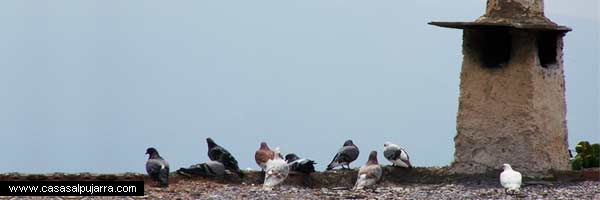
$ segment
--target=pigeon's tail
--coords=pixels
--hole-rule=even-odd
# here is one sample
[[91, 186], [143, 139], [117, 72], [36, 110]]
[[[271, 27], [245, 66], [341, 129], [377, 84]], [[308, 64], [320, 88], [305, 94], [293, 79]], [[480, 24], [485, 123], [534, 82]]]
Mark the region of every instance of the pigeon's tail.
[[285, 179], [287, 175], [285, 175], [285, 176], [278, 172], [270, 171], [269, 170], [266, 174], [265, 179], [263, 185], [264, 188], [272, 188], [277, 185], [283, 182]]
[[404, 162], [407, 164], [408, 168], [413, 168], [413, 167], [409, 160], [408, 159]]
[[159, 185], [161, 187], [168, 187], [168, 178], [169, 174], [168, 170], [163, 170], [159, 173], [158, 177]]
[[327, 166], [326, 170], [331, 170], [336, 167], [341, 165], [340, 163], [335, 160], [333, 161]]
[[352, 190], [361, 190], [365, 187], [365, 183], [366, 175], [362, 174], [364, 175], [359, 176], [355, 184], [355, 185]]

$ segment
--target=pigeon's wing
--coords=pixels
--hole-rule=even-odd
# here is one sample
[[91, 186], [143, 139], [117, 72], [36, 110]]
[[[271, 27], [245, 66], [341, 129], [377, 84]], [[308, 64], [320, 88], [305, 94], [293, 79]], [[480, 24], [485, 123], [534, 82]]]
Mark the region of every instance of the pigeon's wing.
[[207, 172], [208, 172], [213, 176], [220, 177], [224, 176], [225, 172], [225, 166], [221, 163], [217, 161], [210, 161], [206, 163], [204, 164], [206, 164]]
[[225, 168], [224, 168], [223, 164], [217, 161], [208, 161], [210, 162], [193, 165], [188, 168], [180, 168], [177, 172], [181, 173], [198, 176], [207, 177], [223, 177], [225, 172]]
[[298, 171], [297, 169], [299, 168], [300, 164], [299, 162], [294, 161], [289, 163], [288, 162], [288, 166], [291, 171]]
[[342, 153], [339, 152], [337, 153], [336, 154], [332, 160], [331, 163], [338, 162], [339, 160], [340, 154]]
[[312, 160], [307, 159], [303, 159], [298, 163], [300, 164], [300, 168], [297, 170], [305, 173], [311, 173], [316, 171], [314, 167], [314, 166], [316, 163]]
[[353, 189], [355, 190], [359, 190], [364, 188], [368, 186], [370, 177], [369, 176], [367, 172], [367, 165], [364, 165], [360, 167], [358, 173], [357, 180]]
[[223, 153], [223, 148], [217, 145], [212, 148], [208, 150], [208, 156], [211, 161], [215, 161], [219, 159]]
[[225, 150], [221, 155], [218, 160], [219, 161], [228, 169], [232, 170], [233, 171], [238, 171], [239, 169], [238, 163], [236, 159], [227, 151]]
[[409, 156], [407, 152], [403, 149], [400, 149], [400, 153], [399, 158], [401, 160], [409, 166], [409, 167], [412, 166], [410, 162]]
[[382, 174], [382, 170], [380, 166], [378, 165], [364, 165], [366, 166], [362, 166], [359, 170], [357, 181], [354, 189], [362, 189], [376, 184], [381, 178]]
[[149, 175], [154, 178], [156, 178], [161, 170], [161, 169], [168, 168], [168, 164], [166, 167], [164, 162], [162, 160], [156, 159], [149, 159], [146, 163], [146, 170], [148, 174]]
[[169, 164], [165, 161], [163, 159], [164, 167], [165, 168], [161, 168], [159, 174], [158, 179], [160, 183], [161, 186], [168, 186], [168, 181], [170, 169], [169, 171]]
[[516, 173], [515, 177], [516, 176], [515, 180], [516, 178], [515, 182], [520, 186], [522, 183], [522, 176], [520, 172], [515, 171]]
[[328, 166], [327, 168], [328, 170], [341, 165], [344, 163], [349, 163], [355, 160], [358, 156], [359, 152], [357, 147], [353, 146], [345, 146], [341, 148], [340, 149], [331, 162]]
[[340, 156], [340, 152], [338, 152], [334, 157], [330, 163], [330, 165], [329, 163], [326, 169], [329, 170], [330, 170], [338, 166], [342, 165], [342, 164], [339, 160]]
[[303, 165], [308, 164], [314, 164], [312, 165], [317, 164], [315, 161], [307, 159], [300, 159], [300, 163]]
[[507, 187], [512, 188], [520, 188], [522, 181], [522, 177], [520, 173], [513, 170], [512, 170], [508, 173], [507, 174], [506, 179]]
[[377, 164], [373, 165], [371, 165], [365, 166], [363, 171], [361, 171], [362, 173], [367, 175], [367, 178], [372, 179], [379, 180], [380, 177], [381, 179], [382, 171], [381, 167]]
[[383, 170], [380, 165], [374, 165], [373, 174], [376, 180], [377, 181], [381, 180], [383, 174]]
[[509, 176], [507, 172], [508, 171], [503, 171], [500, 175], [500, 181], [501, 185], [505, 188], [509, 186], [507, 186], [508, 184], [508, 178], [509, 180], [508, 176]]
[[188, 168], [181, 168], [176, 172], [180, 173], [192, 175], [196, 175], [206, 177], [210, 176], [211, 173], [206, 163], [200, 163], [202, 164], [197, 164], [193, 165]]
[[399, 155], [399, 149], [391, 146], [390, 146], [386, 148], [385, 149], [383, 153], [384, 153], [384, 157], [389, 160], [396, 160]]
[[268, 160], [267, 163], [267, 167], [265, 175], [264, 186], [267, 187], [272, 187], [284, 181], [287, 177], [289, 173], [289, 169], [288, 165], [285, 161], [278, 159], [276, 160]]
[[304, 173], [310, 173], [315, 172], [314, 166], [315, 162], [311, 160], [302, 158], [289, 163], [288, 166], [289, 166], [289, 170], [294, 171], [296, 171]]
[[353, 190], [360, 190], [364, 188], [366, 183], [366, 174], [360, 174], [359, 172], [357, 179], [357, 180], [353, 188]]
[[245, 177], [244, 176], [243, 172], [239, 168], [237, 160], [234, 158], [232, 154], [225, 150], [224, 152], [218, 160], [219, 161], [225, 166], [225, 169], [227, 169], [237, 174], [241, 177]]
[[342, 148], [339, 153], [338, 161], [343, 162], [351, 162], [357, 159], [359, 153], [358, 148], [357, 148], [353, 146], [346, 146]]
[[519, 188], [522, 182], [522, 177], [520, 173], [512, 170], [507, 170], [503, 172], [502, 172], [500, 176], [500, 181], [502, 186], [506, 188]]

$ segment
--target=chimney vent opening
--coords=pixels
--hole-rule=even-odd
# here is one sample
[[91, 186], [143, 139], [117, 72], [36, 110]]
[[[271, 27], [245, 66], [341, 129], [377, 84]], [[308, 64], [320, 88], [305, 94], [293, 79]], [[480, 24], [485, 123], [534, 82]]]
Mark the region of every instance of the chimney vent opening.
[[481, 30], [474, 31], [472, 37], [469, 38], [470, 42], [470, 47], [475, 56], [477, 57], [483, 67], [491, 69], [500, 68], [508, 62], [510, 58], [511, 48], [511, 35], [508, 29], [479, 29]]
[[538, 34], [537, 41], [538, 54], [539, 62], [542, 67], [547, 68], [557, 63], [557, 44], [559, 36], [559, 33], [550, 31], [543, 31]]

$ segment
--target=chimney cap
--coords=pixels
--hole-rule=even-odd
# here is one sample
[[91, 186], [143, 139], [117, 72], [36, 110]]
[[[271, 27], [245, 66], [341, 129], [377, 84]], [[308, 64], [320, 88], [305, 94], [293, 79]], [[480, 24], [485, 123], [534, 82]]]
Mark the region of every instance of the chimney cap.
[[487, 0], [487, 5], [485, 14], [477, 19], [473, 22], [431, 22], [427, 24], [448, 28], [469, 29], [486, 29], [509, 28], [520, 29], [539, 30], [565, 32], [571, 31], [572, 29], [568, 27], [558, 25], [544, 16], [542, 0]]

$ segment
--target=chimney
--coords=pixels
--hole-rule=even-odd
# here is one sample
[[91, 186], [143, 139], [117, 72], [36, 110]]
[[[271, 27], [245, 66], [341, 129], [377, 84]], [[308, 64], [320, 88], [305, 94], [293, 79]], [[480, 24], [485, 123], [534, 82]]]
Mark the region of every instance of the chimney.
[[523, 172], [525, 176], [544, 176], [555, 170], [569, 170], [569, 164], [567, 136], [565, 86], [562, 56], [563, 43], [562, 38], [571, 28], [558, 25], [544, 16], [542, 0], [488, 0], [485, 14], [472, 22], [430, 22], [429, 24], [438, 26], [463, 30], [463, 59], [460, 80], [460, 92], [457, 119], [454, 160], [451, 165], [451, 170], [458, 173], [476, 174], [498, 170], [503, 163], [509, 163], [517, 170]]

